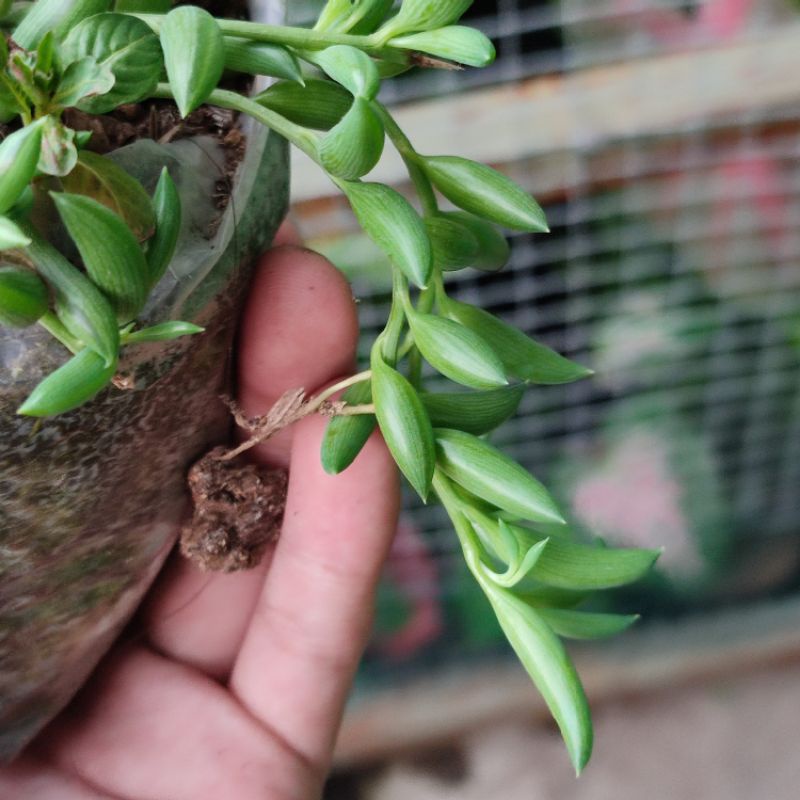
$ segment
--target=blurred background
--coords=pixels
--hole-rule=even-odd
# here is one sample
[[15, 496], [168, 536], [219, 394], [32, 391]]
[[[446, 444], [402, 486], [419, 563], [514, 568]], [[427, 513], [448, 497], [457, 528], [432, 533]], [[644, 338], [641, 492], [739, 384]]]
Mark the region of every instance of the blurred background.
[[[615, 799], [797, 798], [800, 764], [793, 751], [800, 729], [800, 344], [800, 3], [795, 0], [477, 0], [466, 18], [494, 39], [499, 57], [486, 71], [413, 73], [386, 86], [384, 98], [421, 152], [455, 154], [494, 164], [528, 189], [545, 207], [552, 231], [548, 236], [512, 234], [512, 262], [501, 274], [455, 273], [449, 279], [455, 296], [483, 306], [597, 373], [593, 379], [564, 387], [532, 387], [518, 415], [493, 438], [556, 492], [577, 530], [619, 544], [666, 547], [657, 572], [643, 583], [604, 598], [604, 608], [644, 614], [636, 629], [613, 642], [574, 650], [597, 720], [597, 754], [578, 783], [542, 703], [513, 658], [479, 589], [468, 576], [447, 519], [440, 509], [421, 507], [410, 494], [382, 586], [376, 627], [340, 741], [330, 796], [376, 800], [468, 798]], [[365, 352], [385, 318], [389, 297], [388, 269], [323, 175], [299, 154], [294, 165], [294, 215], [310, 245], [325, 252], [351, 278], [360, 306]], [[378, 178], [407, 191], [401, 163], [389, 152]], [[291, 3], [310, 18], [321, 2]]]

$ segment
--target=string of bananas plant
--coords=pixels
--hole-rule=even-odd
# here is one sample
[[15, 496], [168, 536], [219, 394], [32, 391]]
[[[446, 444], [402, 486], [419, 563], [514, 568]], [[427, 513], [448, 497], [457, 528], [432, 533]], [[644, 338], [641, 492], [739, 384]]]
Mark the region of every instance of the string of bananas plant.
[[[469, 569], [486, 595], [510, 643], [553, 712], [576, 770], [581, 771], [592, 750], [592, 727], [583, 688], [559, 637], [592, 639], [624, 631], [636, 617], [585, 612], [577, 608], [592, 593], [635, 581], [650, 568], [658, 553], [575, 541], [548, 491], [522, 467], [492, 446], [484, 437], [514, 413], [529, 385], [573, 382], [591, 373], [486, 312], [448, 297], [445, 280], [449, 272], [469, 267], [492, 271], [504, 267], [509, 248], [500, 228], [541, 234], [548, 230], [540, 205], [502, 173], [461, 157], [419, 154], [378, 97], [382, 80], [419, 65], [487, 66], [495, 56], [492, 44], [481, 32], [457, 24], [472, 0], [335, 0], [328, 0], [313, 30], [216, 18], [201, 8], [158, 0], [0, 1], [0, 118], [8, 132], [0, 146], [0, 323], [6, 326], [41, 325], [72, 354], [64, 364], [39, 384], [17, 413], [48, 418], [88, 402], [114, 378], [121, 347], [199, 333], [199, 328], [177, 320], [142, 330], [136, 318], [170, 263], [181, 223], [179, 196], [166, 168], [152, 199], [141, 185], [111, 160], [86, 149], [91, 134], [70, 129], [61, 117], [67, 108], [99, 115], [130, 103], [172, 99], [184, 118], [204, 103], [243, 113], [280, 134], [314, 160], [347, 197], [362, 228], [389, 257], [393, 276], [392, 306], [386, 326], [372, 347], [369, 369], [349, 381], [341, 415], [331, 420], [321, 455], [325, 469], [334, 474], [348, 468], [377, 424], [400, 470], [424, 501], [437, 496], [451, 518]], [[380, 159], [387, 137], [402, 156], [417, 195], [416, 207], [391, 187], [363, 179]], [[254, 97], [219, 87], [223, 74], [232, 71], [278, 78], [269, 88]], [[37, 222], [43, 204], [51, 206], [74, 247], [59, 249]], [[458, 386], [448, 393], [426, 392], [422, 362]], [[440, 195], [459, 210], [441, 210]]]

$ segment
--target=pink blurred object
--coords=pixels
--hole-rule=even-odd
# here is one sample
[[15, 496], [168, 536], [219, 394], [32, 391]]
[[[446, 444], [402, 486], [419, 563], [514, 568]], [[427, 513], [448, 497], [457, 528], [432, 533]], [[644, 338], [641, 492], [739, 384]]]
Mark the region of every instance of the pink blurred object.
[[709, 0], [701, 5], [696, 14], [690, 16], [681, 11], [661, 8], [643, 8], [642, 0], [619, 0], [616, 12], [628, 18], [627, 24], [632, 28], [647, 32], [657, 42], [675, 47], [697, 41], [706, 43], [724, 41], [735, 37], [744, 30], [755, 5], [754, 0]]
[[418, 529], [409, 519], [401, 518], [386, 569], [385, 579], [391, 582], [409, 603], [411, 610], [409, 618], [396, 633], [377, 637], [375, 650], [384, 657], [394, 661], [407, 660], [424, 647], [437, 639], [443, 630], [443, 620], [440, 602], [440, 583], [437, 565]]

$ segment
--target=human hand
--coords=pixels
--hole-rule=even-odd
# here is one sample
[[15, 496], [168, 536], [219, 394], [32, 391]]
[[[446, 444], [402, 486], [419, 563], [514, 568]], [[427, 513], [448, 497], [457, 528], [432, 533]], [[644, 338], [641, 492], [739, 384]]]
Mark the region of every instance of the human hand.
[[[253, 457], [265, 464], [291, 467], [284, 529], [271, 557], [254, 571], [232, 575], [206, 574], [179, 557], [174, 556], [151, 594], [141, 617], [142, 639], [118, 645], [67, 710], [33, 744], [15, 764], [0, 772], [0, 800], [228, 800], [309, 800], [321, 794], [343, 708], [370, 627], [375, 586], [396, 525], [399, 492], [395, 469], [380, 439], [374, 435], [351, 469], [333, 478], [321, 469], [319, 453], [325, 420], [309, 417], [253, 451]], [[281, 246], [261, 260], [243, 320], [239, 353], [239, 400], [246, 414], [261, 414], [289, 388], [304, 387], [310, 392], [352, 370], [357, 336], [355, 310], [349, 287], [339, 273], [319, 256], [292, 246]]]

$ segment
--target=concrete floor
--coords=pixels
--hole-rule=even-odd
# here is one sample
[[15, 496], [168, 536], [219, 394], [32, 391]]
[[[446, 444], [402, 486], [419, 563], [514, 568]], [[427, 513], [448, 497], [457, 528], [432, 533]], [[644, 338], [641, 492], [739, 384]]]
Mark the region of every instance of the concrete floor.
[[669, 690], [647, 698], [609, 703], [595, 710], [596, 744], [592, 761], [580, 779], [575, 779], [556, 731], [516, 723], [495, 727], [470, 736], [454, 748], [387, 765], [351, 785], [348, 797], [372, 800], [610, 800], [796, 800], [800, 797], [800, 663], [689, 687]]

